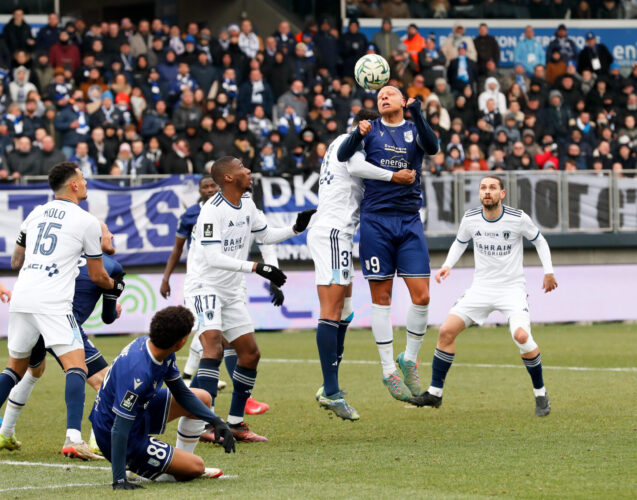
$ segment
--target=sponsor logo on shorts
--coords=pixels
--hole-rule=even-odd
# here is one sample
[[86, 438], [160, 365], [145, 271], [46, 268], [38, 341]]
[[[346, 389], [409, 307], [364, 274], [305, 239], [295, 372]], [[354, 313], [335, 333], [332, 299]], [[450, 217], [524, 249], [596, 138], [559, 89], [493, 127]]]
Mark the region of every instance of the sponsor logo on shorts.
[[154, 467], [158, 467], [160, 466], [160, 462], [157, 459], [153, 458], [149, 458], [148, 460], [148, 464]]

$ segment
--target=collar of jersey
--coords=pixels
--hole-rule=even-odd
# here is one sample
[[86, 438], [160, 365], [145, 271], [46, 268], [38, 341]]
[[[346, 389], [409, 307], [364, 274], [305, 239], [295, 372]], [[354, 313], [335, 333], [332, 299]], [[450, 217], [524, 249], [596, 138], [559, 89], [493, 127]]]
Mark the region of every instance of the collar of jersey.
[[381, 122], [384, 126], [391, 127], [399, 127], [405, 124], [406, 121], [403, 119], [400, 123], [396, 124], [392, 124], [388, 123], [382, 119], [381, 118]]
[[499, 221], [503, 216], [505, 212], [504, 211], [504, 206], [502, 206], [502, 211], [500, 215], [495, 219], [493, 220], [487, 219], [484, 215], [484, 210], [482, 210], [481, 214], [484, 220], [490, 223], [493, 223]]
[[234, 205], [227, 200], [223, 195], [224, 194], [219, 193], [221, 197], [228, 205], [234, 209], [238, 210], [242, 208], [242, 202], [240, 199], [240, 204], [237, 206]]
[[69, 203], [74, 204], [76, 203], [72, 201], [71, 200], [59, 198], [56, 198], [52, 201], [58, 201], [65, 202]]
[[149, 339], [147, 339], [145, 345], [147, 351], [153, 363], [160, 366], [164, 363], [158, 361], [153, 355], [148, 345]]

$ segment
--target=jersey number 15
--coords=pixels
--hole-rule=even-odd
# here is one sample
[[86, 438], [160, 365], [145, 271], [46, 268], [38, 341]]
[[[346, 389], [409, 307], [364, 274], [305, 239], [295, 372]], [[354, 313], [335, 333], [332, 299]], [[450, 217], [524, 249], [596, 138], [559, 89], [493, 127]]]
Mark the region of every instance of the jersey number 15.
[[[43, 222], [37, 225], [39, 230], [33, 253], [35, 254], [39, 253], [46, 256], [51, 255], [54, 251], [57, 245], [58, 237], [55, 231], [61, 229], [62, 225], [58, 223], [47, 223]], [[46, 241], [49, 239], [47, 248]]]

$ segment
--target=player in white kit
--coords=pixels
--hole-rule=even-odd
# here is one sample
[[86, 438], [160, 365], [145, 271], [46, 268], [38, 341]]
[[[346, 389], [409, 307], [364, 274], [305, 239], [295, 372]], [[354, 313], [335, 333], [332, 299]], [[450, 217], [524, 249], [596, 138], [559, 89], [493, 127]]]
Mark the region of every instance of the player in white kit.
[[[346, 331], [353, 317], [352, 298], [352, 287], [353, 265], [352, 259], [353, 237], [360, 220], [360, 204], [364, 188], [361, 178], [371, 179], [408, 185], [415, 181], [416, 170], [405, 169], [393, 172], [379, 168], [367, 162], [362, 152], [358, 152], [347, 162], [339, 161], [336, 154], [347, 133], [335, 139], [328, 148], [320, 171], [317, 212], [312, 220], [307, 239], [307, 244], [315, 266], [315, 278], [320, 304], [320, 318], [318, 322], [316, 339], [323, 376], [323, 384], [315, 395], [320, 405], [346, 420], [356, 420], [360, 418], [355, 409], [348, 405], [338, 383], [338, 369], [342, 360]], [[377, 119], [380, 115], [376, 111], [363, 109], [355, 116], [352, 127], [356, 127], [360, 121]]]
[[[238, 158], [222, 157], [213, 164], [212, 174], [221, 191], [205, 202], [193, 231], [184, 292], [186, 304], [194, 313], [197, 325], [196, 330], [203, 347], [203, 353], [195, 379], [196, 387], [208, 390], [214, 400], [223, 350], [222, 337], [236, 350], [238, 361], [232, 377], [234, 389], [228, 419], [228, 423], [237, 441], [268, 441], [265, 437], [258, 435], [250, 430], [243, 420], [246, 400], [250, 395], [256, 379], [258, 362], [260, 355], [254, 334], [254, 329], [246, 305], [246, 291], [243, 273], [255, 272], [280, 287], [285, 283], [286, 275], [275, 266], [247, 261], [253, 236], [259, 243], [273, 244], [289, 238], [305, 230], [314, 211], [310, 210], [298, 213], [294, 226], [285, 228], [270, 228], [263, 213], [257, 209], [249, 194], [252, 183], [250, 172]], [[184, 429], [184, 435], [198, 438], [201, 431]]]
[[481, 325], [492, 311], [498, 310], [506, 316], [513, 339], [520, 351], [524, 365], [531, 376], [536, 403], [535, 415], [541, 417], [550, 414], [550, 402], [544, 386], [539, 348], [532, 337], [523, 266], [523, 238], [527, 238], [536, 248], [545, 273], [542, 287], [546, 294], [558, 287], [553, 271], [549, 246], [537, 227], [526, 213], [501, 204], [506, 194], [502, 180], [494, 175], [481, 179], [479, 196], [483, 207], [469, 210], [464, 214], [455, 240], [442, 267], [435, 275], [436, 281], [440, 282], [448, 277], [451, 269], [461, 256], [472, 238], [474, 247], [475, 271], [472, 285], [460, 298], [452, 308], [440, 329], [432, 364], [432, 382], [428, 390], [412, 399], [412, 403], [418, 406], [439, 407], [442, 403], [443, 384], [455, 356], [455, 339], [462, 330], [474, 323]]
[[[67, 427], [66, 440], [62, 451], [65, 455], [85, 459], [95, 457], [81, 437], [81, 425], [85, 396], [85, 384], [87, 373], [83, 341], [73, 314], [72, 305], [75, 289], [75, 279], [79, 272], [78, 264], [83, 253], [86, 260], [90, 279], [110, 294], [120, 296], [124, 286], [123, 281], [111, 279], [102, 262], [101, 231], [99, 220], [77, 205], [87, 198], [86, 181], [76, 163], [64, 162], [54, 166], [49, 173], [49, 184], [55, 195], [54, 200], [34, 208], [21, 225], [20, 247], [11, 262], [21, 268], [10, 302], [8, 329], [9, 364], [0, 375], [0, 407], [5, 402], [11, 390], [26, 372], [32, 350], [41, 335], [47, 348], [53, 349], [66, 373], [65, 397], [67, 409]], [[23, 262], [15, 262], [17, 254]]]

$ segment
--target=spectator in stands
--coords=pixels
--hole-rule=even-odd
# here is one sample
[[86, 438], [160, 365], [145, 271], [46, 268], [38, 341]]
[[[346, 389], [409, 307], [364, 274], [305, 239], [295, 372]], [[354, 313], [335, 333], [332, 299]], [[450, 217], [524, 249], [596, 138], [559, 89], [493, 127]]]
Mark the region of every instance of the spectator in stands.
[[91, 139], [89, 143], [89, 155], [95, 163], [99, 175], [107, 175], [117, 153], [117, 143], [109, 142], [105, 142], [105, 132], [101, 125], [91, 130]]
[[558, 146], [555, 142], [550, 134], [545, 134], [542, 140], [542, 152], [537, 154], [534, 159], [539, 169], [546, 169], [550, 168], [557, 169], [559, 168], [559, 161], [557, 157]]
[[266, 115], [271, 118], [274, 98], [269, 85], [264, 81], [262, 73], [259, 69], [253, 69], [250, 73], [249, 80], [242, 85], [239, 93], [237, 111], [239, 116], [246, 116], [253, 113], [255, 106], [262, 106]]
[[412, 81], [412, 85], [407, 88], [406, 91], [407, 96], [411, 98], [415, 98], [419, 95], [421, 99], [424, 102], [431, 92], [425, 85], [425, 78], [421, 75], [417, 74]]
[[90, 156], [88, 143], [84, 141], [81, 141], [76, 144], [74, 154], [68, 160], [76, 163], [86, 179], [98, 174], [96, 162]]
[[570, 120], [573, 118], [572, 113], [568, 107], [564, 105], [564, 100], [560, 90], [552, 90], [549, 95], [549, 104], [543, 113], [543, 125], [548, 132], [560, 142], [565, 139], [568, 134]]
[[305, 126], [305, 119], [297, 113], [295, 109], [292, 105], [285, 106], [284, 112], [279, 119], [277, 123], [277, 130], [284, 136], [292, 135], [297, 136]]
[[525, 155], [525, 149], [523, 143], [519, 141], [515, 141], [512, 146], [511, 153], [506, 156], [504, 162], [504, 170], [512, 171], [517, 170], [527, 170], [523, 162], [523, 158]]
[[302, 81], [305, 87], [309, 87], [314, 79], [315, 71], [315, 63], [306, 57], [307, 51], [307, 45], [301, 41], [295, 47], [294, 53], [288, 56], [288, 60], [291, 68], [292, 77], [296, 80]]
[[163, 174], [191, 174], [196, 173], [194, 163], [190, 155], [190, 149], [188, 143], [185, 139], [178, 139], [173, 145], [170, 152], [164, 156], [162, 156], [159, 172]]
[[500, 115], [505, 115], [507, 108], [505, 95], [500, 91], [500, 84], [496, 78], [490, 76], [485, 82], [484, 89], [478, 98], [478, 107], [483, 113], [487, 111], [487, 102], [490, 98], [493, 100]]
[[414, 76], [418, 71], [418, 65], [410, 56], [405, 46], [401, 45], [391, 56], [388, 61], [390, 68], [390, 73], [391, 77], [396, 79], [407, 86], [411, 85]]
[[117, 22], [110, 22], [108, 25], [108, 30], [104, 37], [104, 49], [105, 53], [111, 57], [116, 55], [119, 51], [121, 44], [126, 41], [126, 37], [124, 33], [120, 32], [120, 28]]
[[262, 147], [269, 139], [269, 134], [275, 128], [272, 122], [266, 115], [263, 106], [256, 105], [253, 112], [248, 118], [248, 126], [257, 139], [257, 143], [258, 147]]
[[66, 161], [66, 158], [62, 152], [55, 147], [54, 139], [49, 135], [45, 135], [41, 141], [41, 146], [37, 160], [40, 168], [40, 175], [47, 175], [52, 167], [58, 163]]
[[570, 142], [567, 146], [567, 150], [560, 160], [560, 164], [564, 165], [569, 160], [575, 164], [577, 170], [586, 170], [588, 167], [586, 157], [582, 155], [580, 149], [578, 145]]
[[184, 91], [194, 92], [198, 87], [197, 83], [190, 73], [190, 68], [188, 63], [184, 62], [179, 62], [177, 66], [177, 73], [170, 85], [169, 92], [169, 101], [176, 103]]
[[426, 48], [426, 43], [424, 38], [419, 34], [417, 25], [413, 23], [408, 26], [407, 33], [401, 39], [402, 44], [404, 45], [412, 60], [416, 65], [417, 69], [419, 53]]
[[19, 105], [22, 110], [24, 109], [28, 94], [32, 91], [38, 91], [35, 85], [29, 81], [30, 71], [24, 66], [19, 66], [13, 70], [13, 80], [9, 85], [9, 93], [11, 100]]
[[547, 60], [551, 59], [553, 53], [556, 49], [561, 54], [561, 58], [565, 61], [577, 59], [578, 52], [576, 44], [572, 39], [568, 37], [566, 25], [560, 24], [555, 32], [555, 36], [549, 44], [546, 51]]
[[613, 62], [613, 58], [606, 46], [601, 43], [597, 43], [597, 38], [593, 32], [588, 32], [586, 36], [586, 45], [579, 54], [577, 69], [581, 74], [584, 70], [588, 70], [597, 74], [607, 74], [611, 63]]
[[197, 62], [190, 67], [190, 72], [197, 85], [197, 87], [202, 89], [206, 97], [208, 95], [214, 81], [220, 76], [218, 69], [209, 63], [205, 52], [200, 51], [197, 56]]
[[438, 121], [438, 126], [444, 131], [448, 131], [450, 127], [451, 121], [449, 114], [446, 108], [441, 105], [441, 101], [436, 93], [432, 93], [426, 100], [423, 107], [427, 118], [433, 118], [435, 116]]
[[407, 4], [404, 0], [390, 0], [381, 4], [381, 13], [382, 17], [387, 18], [407, 18], [411, 17], [409, 8]]
[[473, 41], [469, 36], [465, 34], [465, 28], [460, 22], [456, 22], [453, 26], [452, 32], [444, 42], [441, 49], [446, 58], [448, 65], [452, 59], [455, 59], [458, 55], [458, 47], [462, 42], [466, 43], [467, 49], [467, 57], [477, 63], [477, 52]]
[[532, 75], [537, 64], [546, 65], [546, 54], [541, 45], [534, 37], [534, 28], [529, 24], [525, 29], [524, 33], [524, 37], [522, 40], [518, 40], [514, 50], [514, 63], [522, 64], [528, 75]]
[[458, 47], [458, 57], [452, 60], [448, 66], [447, 77], [452, 89], [456, 92], [459, 92], [467, 85], [474, 87], [476, 86], [478, 77], [478, 65], [467, 56], [467, 46], [465, 42], [461, 42]]
[[266, 142], [261, 148], [257, 160], [257, 166], [255, 171], [266, 177], [281, 176], [283, 173], [283, 166], [284, 162], [282, 158], [278, 157], [271, 142]]
[[87, 140], [90, 132], [89, 120], [85, 110], [85, 102], [81, 91], [77, 90], [73, 93], [72, 102], [61, 110], [57, 115], [55, 119], [55, 127], [62, 135], [62, 151], [68, 158], [74, 153], [75, 147], [78, 142]]
[[35, 41], [32, 36], [31, 28], [28, 23], [24, 20], [24, 10], [21, 8], [14, 8], [12, 17], [4, 27], [2, 34], [8, 50], [12, 54], [19, 49], [30, 51], [35, 44]]
[[[317, 60], [317, 67], [326, 67], [330, 75], [336, 75], [338, 66], [338, 58], [334, 55], [339, 53], [339, 31], [331, 27], [328, 18], [321, 19], [320, 29], [314, 39], [318, 55]], [[278, 97], [276, 93], [275, 91], [275, 97]], [[397, 39], [399, 35], [395, 35]]]
[[385, 17], [382, 22], [381, 28], [372, 38], [372, 43], [377, 46], [381, 56], [382, 56], [387, 60], [397, 48], [402, 43], [397, 33], [393, 31], [391, 17]]
[[263, 47], [263, 41], [254, 32], [252, 24], [249, 19], [242, 20], [239, 36], [239, 46], [246, 56], [252, 60]]
[[7, 157], [8, 177], [15, 180], [28, 175], [41, 175], [42, 173], [38, 159], [39, 155], [38, 152], [32, 149], [32, 143], [30, 138], [23, 135], [16, 140], [16, 149], [9, 153]]
[[351, 19], [348, 26], [348, 31], [340, 37], [340, 46], [339, 53], [343, 61], [342, 74], [347, 75], [353, 75], [355, 65], [359, 58], [364, 55], [368, 44], [367, 38], [359, 30], [359, 24], [357, 20]]
[[280, 21], [278, 29], [273, 35], [277, 41], [277, 47], [285, 53], [283, 54], [290, 54], [292, 53], [297, 42], [296, 41], [293, 33], [291, 30], [290, 25], [288, 21]]
[[185, 90], [181, 95], [181, 99], [178, 106], [173, 112], [172, 121], [178, 134], [184, 133], [187, 123], [192, 122], [200, 123], [203, 113], [200, 107], [197, 106], [194, 102], [194, 94], [189, 90]]
[[118, 128], [123, 127], [124, 123], [121, 113], [118, 108], [114, 104], [114, 97], [111, 91], [107, 90], [101, 95], [101, 106], [93, 113], [89, 117], [89, 124], [91, 128], [104, 125], [107, 123], [112, 123]]
[[71, 43], [69, 33], [66, 31], [61, 31], [57, 42], [51, 46], [49, 53], [49, 58], [51, 65], [55, 67], [60, 66], [65, 68], [69, 68], [73, 71], [77, 70], [81, 64], [80, 52], [77, 46]]
[[304, 86], [302, 82], [298, 80], [294, 80], [290, 86], [290, 89], [279, 98], [277, 102], [277, 112], [275, 119], [284, 114], [285, 110], [288, 106], [292, 107], [297, 115], [303, 117], [307, 115], [308, 107], [307, 99], [304, 95]]
[[145, 19], [140, 19], [136, 32], [130, 37], [131, 55], [135, 58], [140, 57], [138, 56], [148, 54], [152, 47], [153, 37], [150, 31], [150, 25], [149, 21]]
[[425, 83], [429, 88], [433, 87], [434, 83], [437, 78], [446, 78], [446, 59], [442, 51], [437, 48], [436, 43], [436, 37], [435, 33], [430, 33], [427, 37], [425, 46], [418, 56], [418, 62], [421, 72], [425, 79]]
[[132, 157], [130, 163], [129, 175], [137, 176], [138, 175], [153, 175], [157, 173], [155, 166], [151, 160], [145, 156], [144, 142], [139, 138], [134, 140], [131, 145], [132, 151]]
[[51, 47], [58, 41], [61, 29], [59, 26], [59, 16], [55, 13], [50, 13], [48, 16], [48, 21], [46, 25], [40, 28], [35, 40], [35, 46], [37, 50], [48, 52]]
[[553, 84], [558, 77], [566, 73], [566, 61], [563, 59], [562, 54], [559, 48], [554, 48], [550, 54], [550, 56], [546, 66], [546, 74], [545, 79], [549, 84]]
[[489, 34], [487, 23], [481, 23], [479, 27], [478, 36], [473, 40], [477, 53], [477, 59], [478, 69], [480, 73], [486, 73], [486, 62], [490, 59], [494, 61], [497, 67], [499, 65], [500, 57], [500, 51], [496, 38]]
[[621, 19], [625, 18], [625, 11], [623, 5], [619, 1], [615, 0], [603, 0], [600, 5], [598, 9], [598, 15], [600, 19]]
[[438, 78], [435, 82], [432, 96], [433, 95], [436, 95], [439, 102], [442, 107], [447, 110], [452, 109], [454, 104], [454, 99], [453, 95], [449, 89], [449, 86], [445, 78]]

